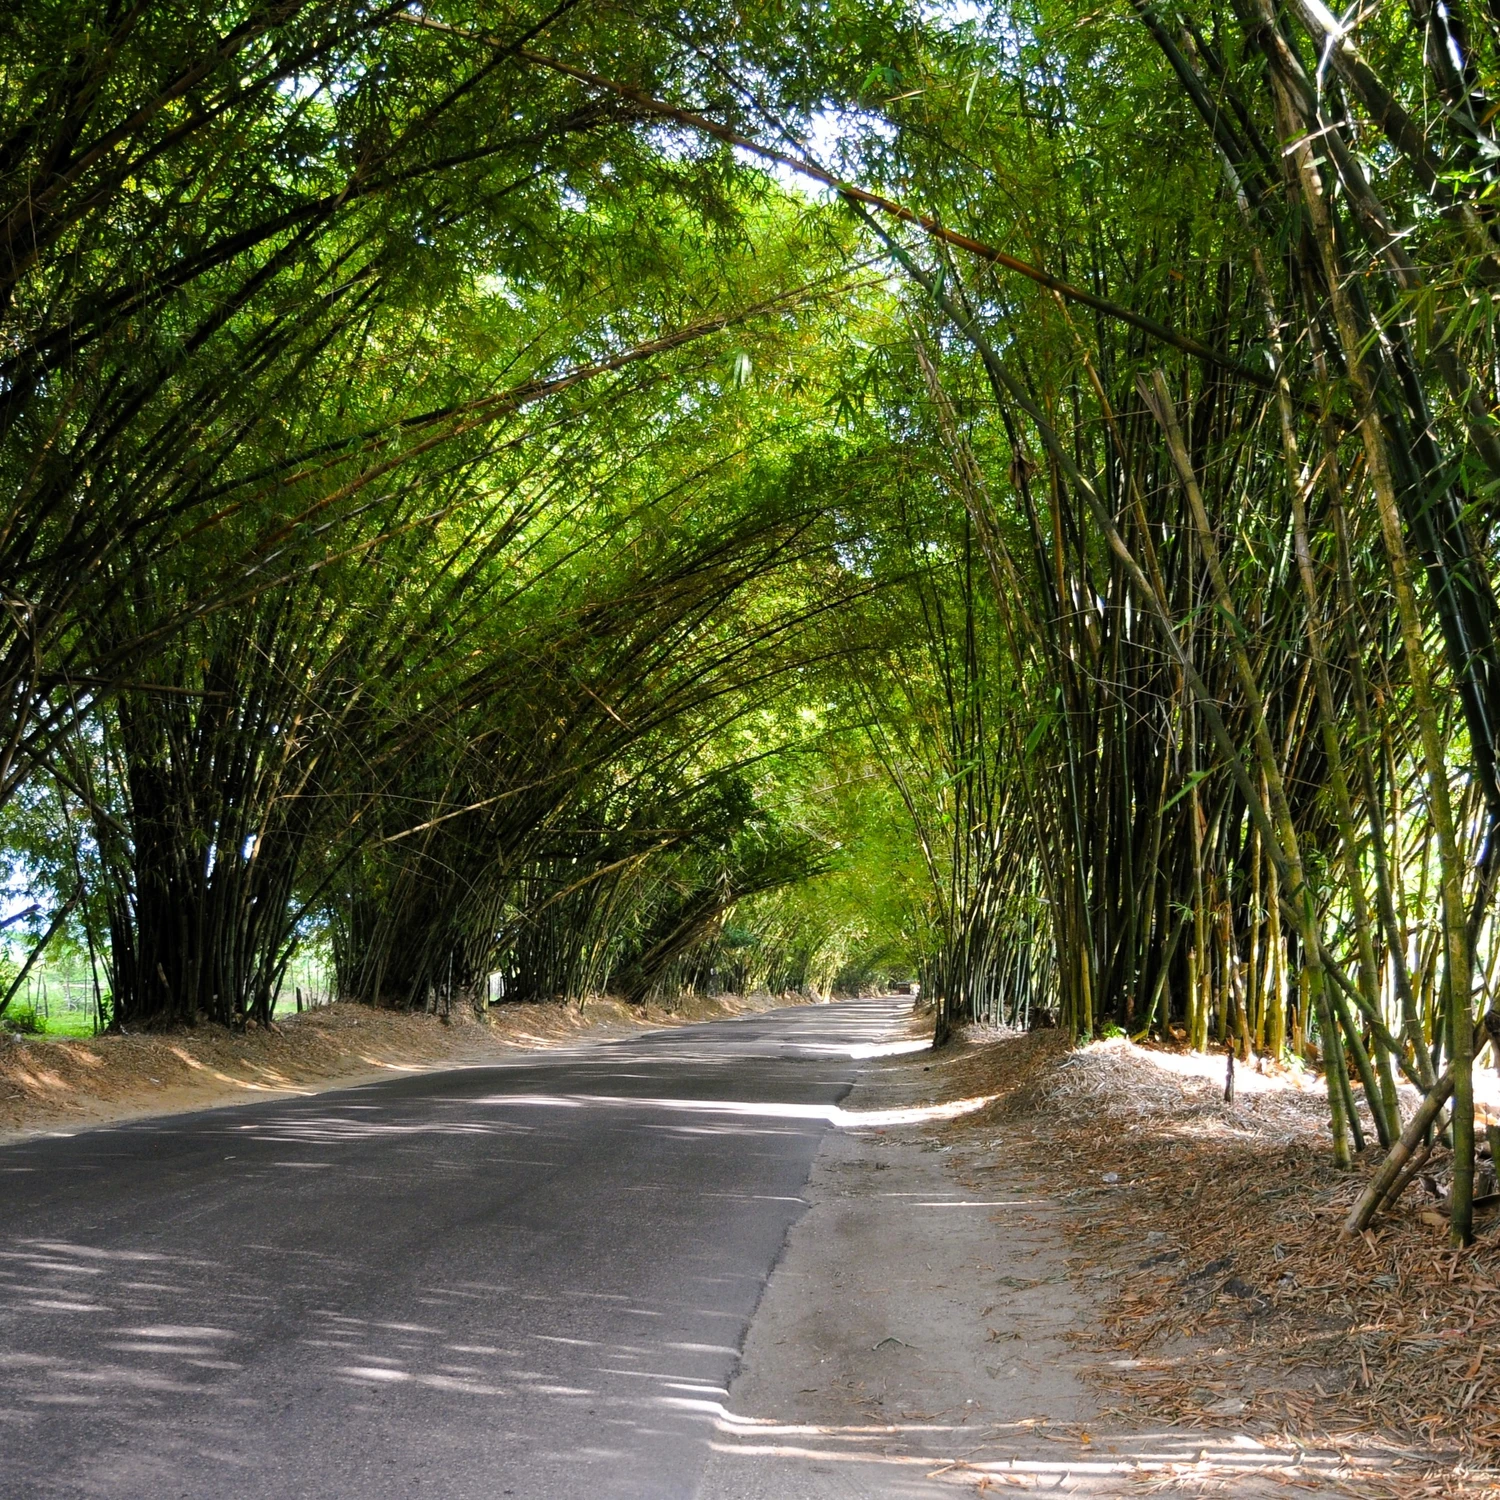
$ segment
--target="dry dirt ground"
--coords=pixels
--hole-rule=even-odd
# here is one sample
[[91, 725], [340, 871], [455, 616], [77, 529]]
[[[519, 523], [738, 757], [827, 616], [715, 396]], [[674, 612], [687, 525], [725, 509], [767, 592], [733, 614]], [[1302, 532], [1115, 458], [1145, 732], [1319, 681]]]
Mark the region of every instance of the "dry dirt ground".
[[693, 1001], [669, 1012], [657, 1006], [633, 1008], [612, 1000], [592, 1000], [584, 1006], [520, 1005], [493, 1007], [485, 1021], [376, 1010], [360, 1005], [336, 1004], [280, 1019], [269, 1029], [252, 1026], [241, 1032], [214, 1025], [167, 1033], [81, 1039], [14, 1038], [0, 1023], [0, 1141], [30, 1132], [69, 1130], [135, 1117], [188, 1111], [268, 1097], [306, 1095], [399, 1074], [482, 1062], [516, 1051], [631, 1034], [644, 1028], [721, 1018], [784, 1003], [765, 998], [726, 997], [711, 1001]]
[[[1119, 1041], [1069, 1053], [1054, 1034], [1012, 1038], [972, 1037], [945, 1051], [876, 1060], [845, 1104], [854, 1128], [829, 1135], [808, 1185], [808, 1204], [752, 1324], [741, 1369], [724, 1402], [703, 1500], [773, 1500], [1031, 1490], [1115, 1496], [1154, 1493], [1254, 1496], [1303, 1492], [1378, 1497], [1500, 1495], [1496, 1428], [1500, 1421], [1500, 1232], [1491, 1220], [1473, 1251], [1451, 1253], [1417, 1192], [1354, 1244], [1337, 1239], [1338, 1221], [1374, 1162], [1342, 1175], [1328, 1167], [1322, 1092], [1295, 1074], [1240, 1073], [1236, 1104], [1223, 1104], [1223, 1062], [1152, 1053]], [[961, 1099], [976, 1107], [958, 1118], [886, 1122], [880, 1112]]]

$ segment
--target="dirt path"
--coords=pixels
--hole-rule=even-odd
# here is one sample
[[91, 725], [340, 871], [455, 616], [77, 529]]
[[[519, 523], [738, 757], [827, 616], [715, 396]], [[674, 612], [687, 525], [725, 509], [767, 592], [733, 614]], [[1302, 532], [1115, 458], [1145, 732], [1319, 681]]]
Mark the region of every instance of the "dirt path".
[[632, 1008], [614, 1000], [593, 1000], [585, 1006], [523, 1005], [493, 1007], [486, 1021], [467, 1019], [450, 1023], [433, 1016], [337, 1004], [281, 1019], [269, 1030], [253, 1027], [239, 1033], [216, 1025], [165, 1034], [72, 1039], [14, 1037], [0, 1026], [0, 1141], [38, 1132], [64, 1132], [136, 1117], [184, 1112], [280, 1096], [301, 1096], [400, 1074], [481, 1063], [516, 1052], [635, 1034], [649, 1028], [724, 1017], [770, 1008], [784, 1001], [727, 997], [712, 1001], [696, 1001], [669, 1012], [659, 1007]]
[[[1080, 1255], [1074, 1178], [1036, 1162], [1008, 1167], [1007, 1139], [1039, 1121], [1022, 1110], [1001, 1123], [993, 1106], [952, 1122], [842, 1132], [824, 1144], [808, 1186], [809, 1210], [795, 1227], [752, 1326], [739, 1376], [732, 1385], [701, 1500], [937, 1495], [1023, 1489], [1112, 1496], [1156, 1492], [1257, 1496], [1294, 1492], [1401, 1497], [1487, 1493], [1484, 1478], [1366, 1428], [1320, 1442], [1252, 1410], [1222, 1375], [1229, 1352], [1199, 1339], [1153, 1350], [1152, 1359], [1121, 1358], [1115, 1326], [1121, 1271]], [[904, 1056], [874, 1064], [844, 1106], [851, 1114], [986, 1093], [995, 1067], [962, 1047], [933, 1063]], [[1179, 1361], [1193, 1370], [1200, 1402], [1194, 1421], [1155, 1421], [1121, 1390], [1137, 1374], [1148, 1383]], [[1166, 1231], [1147, 1229], [1117, 1257], [1120, 1267], [1175, 1259]]]

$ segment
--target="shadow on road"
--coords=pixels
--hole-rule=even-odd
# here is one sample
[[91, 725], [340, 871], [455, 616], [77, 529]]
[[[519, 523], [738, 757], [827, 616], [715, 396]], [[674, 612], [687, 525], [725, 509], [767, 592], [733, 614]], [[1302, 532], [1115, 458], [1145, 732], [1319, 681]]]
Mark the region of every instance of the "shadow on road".
[[802, 1184], [864, 1049], [902, 1042], [908, 1002], [883, 1000], [774, 1012], [287, 1102], [133, 1124], [0, 1149], [6, 1209], [0, 1251], [0, 1432], [6, 1455], [0, 1493], [9, 1496], [407, 1496], [692, 1495], [716, 1433], [745, 1330], [790, 1225], [803, 1209]]

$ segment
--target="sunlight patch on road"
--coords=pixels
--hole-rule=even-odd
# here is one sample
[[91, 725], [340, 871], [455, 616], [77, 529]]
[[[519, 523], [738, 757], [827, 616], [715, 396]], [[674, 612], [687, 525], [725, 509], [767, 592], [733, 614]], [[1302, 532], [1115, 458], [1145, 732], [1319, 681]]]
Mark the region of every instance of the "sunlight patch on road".
[[854, 1059], [865, 1059], [932, 1051], [932, 1040], [928, 1038], [881, 1043], [865, 1043], [850, 1045], [803, 1043], [794, 1044], [797, 1051], [844, 1056]]
[[977, 1111], [992, 1102], [998, 1095], [978, 1096], [924, 1106], [877, 1110], [848, 1110], [832, 1105], [748, 1101], [578, 1095], [497, 1095], [475, 1100], [476, 1105], [492, 1107], [506, 1106], [572, 1108], [603, 1106], [729, 1115], [746, 1117], [820, 1121], [841, 1128], [875, 1128], [950, 1119]]

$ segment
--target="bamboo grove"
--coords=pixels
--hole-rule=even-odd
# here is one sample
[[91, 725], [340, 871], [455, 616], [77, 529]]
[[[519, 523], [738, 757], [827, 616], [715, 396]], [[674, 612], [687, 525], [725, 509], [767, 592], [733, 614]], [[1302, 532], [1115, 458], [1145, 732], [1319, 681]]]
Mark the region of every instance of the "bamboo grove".
[[[1174, 91], [1206, 150], [1166, 187], [1175, 211], [1126, 239], [1150, 186], [1128, 177], [1130, 146], [1101, 150], [1104, 75], [1129, 88], [1127, 68], [1085, 27], [1086, 82], [1054, 45], [1034, 52], [1030, 77], [1052, 75], [1021, 128], [1046, 169], [1074, 174], [1080, 219], [1056, 215], [1057, 194], [1026, 215], [1047, 295], [1024, 300], [1002, 255], [943, 221], [993, 233], [982, 186], [960, 171], [953, 210], [913, 214], [882, 195], [843, 194], [912, 285], [912, 339], [940, 481], [962, 501], [963, 595], [989, 587], [988, 630], [975, 627], [976, 604], [925, 633], [945, 691], [936, 714], [949, 786], [948, 924], [938, 977], [949, 1006], [992, 1007], [1032, 943], [1038, 905], [1050, 915], [1054, 962], [1043, 980], [1075, 1033], [1179, 1023], [1190, 1044], [1306, 1052], [1314, 1035], [1327, 1060], [1334, 1160], [1361, 1144], [1353, 1074], [1388, 1158], [1349, 1226], [1363, 1227], [1406, 1156], [1452, 1096], [1454, 1240], [1471, 1236], [1474, 1047], [1492, 1027], [1493, 905], [1500, 812], [1495, 776], [1496, 611], [1488, 556], [1496, 467], [1491, 320], [1494, 261], [1481, 60], [1500, 38], [1434, 11], [1353, 37], [1318, 7], [1196, 16], [1138, 7], [1139, 33], [1108, 43], [1156, 50], [1151, 86]], [[1425, 1101], [1403, 1126], [1394, 1081], [1402, 1073]], [[1113, 176], [1107, 184], [1081, 150], [1084, 131]], [[1121, 112], [1138, 128], [1154, 111], [1132, 99]], [[1212, 222], [1182, 212], [1196, 198], [1219, 210]]]
[[[735, 749], [723, 736], [825, 650], [810, 627], [857, 584], [829, 575], [823, 519], [828, 462], [793, 379], [798, 351], [859, 273], [836, 235], [802, 225], [709, 157], [687, 160], [646, 138], [637, 109], [539, 84], [513, 50], [565, 15], [484, 13], [504, 44], [399, 7], [276, 3], [215, 12], [175, 6], [21, 7], [4, 20], [3, 436], [6, 479], [1, 793], [12, 848], [87, 944], [113, 1026], [268, 1019], [296, 944], [320, 934], [347, 997], [444, 1007], [508, 968], [512, 995], [573, 998], [610, 983], [642, 999], [743, 900], [817, 869], [821, 847], [756, 801], [751, 767], [780, 742], [774, 722]], [[674, 54], [681, 45], [609, 14], [565, 18], [573, 46]], [[779, 410], [763, 399], [778, 367], [791, 370]], [[753, 391], [743, 373], [766, 364], [774, 374]]]
[[81, 1], [16, 6], [0, 24], [0, 807], [32, 960], [50, 940], [86, 944], [112, 1025], [269, 1021], [292, 952], [324, 943], [345, 998], [410, 1006], [475, 1002], [498, 971], [511, 999], [645, 998], [694, 988], [845, 989], [919, 973], [939, 1023], [1036, 1021], [1316, 1062], [1327, 1073], [1332, 1157], [1345, 1166], [1373, 1133], [1386, 1158], [1350, 1223], [1367, 1224], [1419, 1141], [1438, 1130], [1454, 1146], [1453, 1238], [1471, 1237], [1475, 1065], [1494, 1036], [1500, 824], [1500, 611], [1497, 606], [1500, 27], [1487, 10], [1413, 0], [1336, 17], [1316, 0], [1069, 4], [635, 7], [253, 1], [216, 8]]

